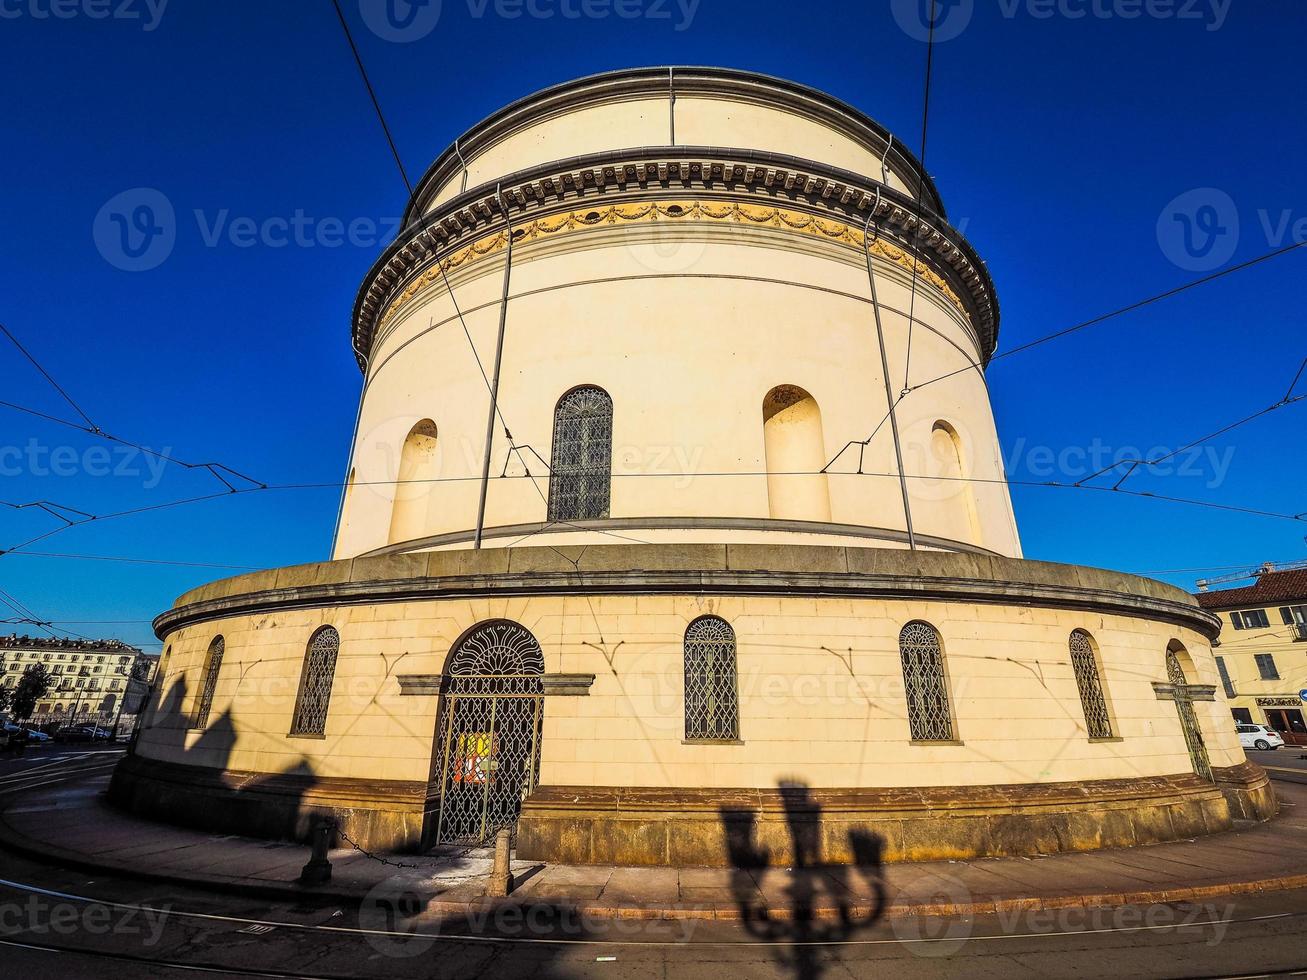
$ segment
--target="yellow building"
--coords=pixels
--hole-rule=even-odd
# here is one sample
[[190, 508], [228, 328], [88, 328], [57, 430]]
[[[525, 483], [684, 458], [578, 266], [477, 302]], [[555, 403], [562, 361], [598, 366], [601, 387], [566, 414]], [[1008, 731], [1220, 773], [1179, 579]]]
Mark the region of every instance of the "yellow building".
[[1197, 593], [1198, 603], [1206, 610], [1217, 615], [1223, 626], [1215, 659], [1228, 704], [1236, 721], [1266, 725], [1281, 733], [1287, 745], [1307, 745], [1307, 724], [1304, 720], [1307, 696], [1307, 563], [1294, 563], [1297, 567], [1280, 568], [1267, 563], [1257, 575], [1255, 585]]
[[164, 648], [159, 699], [113, 783], [113, 798], [139, 811], [227, 831], [301, 836], [316, 814], [328, 815], [364, 846], [399, 848], [483, 841], [499, 827], [516, 827], [519, 855], [544, 861], [722, 865], [740, 833], [784, 856], [793, 820], [819, 824], [821, 858], [842, 862], [873, 838], [890, 860], [1122, 846], [1212, 832], [1276, 810], [1266, 774], [1246, 760], [1221, 702], [1210, 644], [1219, 626], [1185, 591], [1131, 575], [1023, 560], [984, 377], [1000, 321], [994, 285], [976, 252], [947, 220], [940, 193], [903, 143], [857, 109], [797, 83], [717, 68], [623, 70], [556, 86], [512, 104], [460, 136], [419, 182], [403, 231], [362, 282], [351, 331], [363, 387], [332, 561], [238, 576], [188, 592], [154, 623]]
[[51, 681], [46, 696], [38, 700], [31, 718], [34, 724], [83, 722], [107, 725], [119, 719], [120, 714], [129, 718], [135, 714], [151, 680], [154, 658], [118, 640], [86, 640], [12, 635], [0, 637], [0, 685], [13, 690], [27, 667], [40, 664], [49, 672]]

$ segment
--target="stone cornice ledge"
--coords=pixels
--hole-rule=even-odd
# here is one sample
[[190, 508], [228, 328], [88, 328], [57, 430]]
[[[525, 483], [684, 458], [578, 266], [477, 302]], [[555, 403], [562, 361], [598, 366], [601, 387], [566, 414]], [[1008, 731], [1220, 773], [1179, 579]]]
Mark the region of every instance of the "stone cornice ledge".
[[453, 250], [505, 229], [501, 199], [514, 224], [567, 212], [585, 200], [648, 202], [662, 197], [706, 194], [716, 200], [763, 201], [795, 208], [826, 219], [845, 221], [860, 229], [874, 205], [881, 234], [902, 246], [918, 246], [926, 264], [954, 282], [967, 302], [987, 360], [997, 341], [999, 310], [993, 283], [983, 262], [964, 236], [940, 215], [918, 210], [913, 198], [874, 179], [817, 161], [778, 153], [725, 147], [669, 146], [604, 151], [536, 165], [464, 192], [405, 228], [383, 252], [366, 275], [354, 302], [352, 335], [361, 368], [365, 368], [376, 327], [399, 292], [440, 256], [443, 262]]
[[297, 608], [439, 599], [543, 595], [690, 594], [903, 598], [1051, 607], [1140, 617], [1184, 626], [1213, 639], [1219, 631], [1219, 620], [1204, 611], [1183, 591], [1149, 579], [1082, 567], [975, 555], [864, 548], [776, 545], [641, 545], [554, 549], [530, 548], [440, 552], [347, 560], [272, 570], [224, 580], [183, 595], [175, 607], [153, 621], [159, 639], [182, 627], [231, 616]]

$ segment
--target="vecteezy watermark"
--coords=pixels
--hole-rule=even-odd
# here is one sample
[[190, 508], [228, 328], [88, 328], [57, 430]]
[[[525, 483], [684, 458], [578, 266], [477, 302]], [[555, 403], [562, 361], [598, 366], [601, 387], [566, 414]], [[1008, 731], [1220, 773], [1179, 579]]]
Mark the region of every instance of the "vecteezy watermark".
[[[1038, 21], [1059, 19], [1075, 21], [1087, 19], [1131, 21], [1141, 19], [1186, 21], [1202, 24], [1208, 32], [1222, 28], [1234, 0], [996, 0], [1000, 16], [1009, 21], [1022, 17]], [[891, 11], [898, 26], [909, 36], [923, 42], [932, 37], [931, 26], [932, 14], [934, 21], [933, 39], [937, 42], [952, 40], [961, 35], [971, 23], [975, 10], [975, 0], [891, 0]]]
[[158, 27], [169, 0], [0, 0], [0, 19], [68, 20], [80, 17], [95, 20], [104, 20], [108, 19], [139, 22], [144, 32], [151, 32]]
[[[1206, 187], [1193, 189], [1177, 196], [1168, 203], [1159, 216], [1156, 227], [1157, 240], [1165, 257], [1179, 268], [1190, 271], [1207, 272], [1219, 268], [1232, 258], [1241, 239], [1241, 229], [1246, 225], [1233, 198], [1223, 190]], [[1273, 213], [1270, 209], [1260, 208], [1256, 212], [1256, 227], [1266, 246], [1272, 249], [1307, 242], [1307, 216], [1285, 207]]]
[[438, 916], [427, 910], [427, 902], [399, 877], [383, 881], [370, 890], [359, 907], [358, 921], [369, 943], [378, 953], [391, 958], [407, 958], [427, 953], [446, 934], [491, 935], [510, 938], [546, 938], [595, 941], [639, 939], [683, 944], [691, 941], [698, 923], [692, 918], [623, 918], [599, 915], [583, 907], [545, 902], [520, 904], [484, 899], [468, 903], [461, 911]]
[[1155, 476], [1205, 480], [1205, 488], [1216, 489], [1223, 485], [1236, 455], [1236, 447], [1198, 446], [1177, 451], [1163, 446], [1154, 446], [1145, 450], [1135, 446], [1112, 447], [1096, 437], [1088, 446], [1073, 446], [1057, 449], [1044, 445], [1032, 445], [1023, 437], [1017, 439], [1003, 457], [1009, 475], [1073, 482], [1100, 473], [1106, 481], [1111, 473], [1120, 478], [1138, 461], [1144, 461], [1139, 470]]
[[441, 0], [359, 0], [360, 13], [364, 22], [372, 32], [383, 40], [399, 43], [410, 43], [424, 38], [434, 30], [440, 18], [442, 10]]
[[24, 901], [0, 902], [0, 935], [49, 936], [91, 935], [141, 936], [145, 947], [157, 946], [162, 936], [171, 907], [126, 907], [95, 902], [53, 902], [33, 893]]
[[1231, 902], [1223, 906], [1180, 902], [1163, 904], [1128, 905], [1111, 907], [1084, 907], [1012, 909], [996, 912], [997, 923], [1004, 934], [1046, 935], [1055, 933], [1153, 931], [1163, 930], [1197, 929], [1210, 934], [1203, 940], [1205, 945], [1213, 948], [1221, 943], [1229, 927], [1236, 906]]
[[136, 478], [145, 477], [141, 487], [148, 490], [157, 487], [161, 481], [171, 453], [171, 446], [155, 452], [125, 445], [77, 447], [68, 445], [50, 446], [32, 438], [23, 445], [0, 446], [0, 477], [30, 476], [67, 478], [81, 476], [94, 477]]
[[[526, 19], [539, 20], [605, 20], [611, 18], [626, 20], [668, 21], [678, 33], [690, 28], [701, 0], [465, 0], [468, 15], [476, 21], [491, 16], [506, 20]], [[384, 40], [399, 43], [411, 43], [428, 36], [438, 24], [442, 11], [442, 0], [359, 0], [360, 13], [364, 22], [373, 33]]]
[[162, 192], [152, 188], [139, 187], [124, 191], [110, 198], [97, 213], [92, 228], [93, 238], [100, 253], [112, 265], [125, 271], [146, 271], [155, 268], [168, 258], [176, 243], [177, 225], [174, 209], [169, 199]]
[[[297, 208], [292, 214], [257, 217], [233, 214], [228, 208], [191, 210], [198, 239], [204, 247], [335, 248], [346, 246], [368, 249], [380, 247], [391, 241], [403, 223], [401, 218], [312, 216]], [[117, 269], [134, 272], [147, 271], [160, 266], [173, 252], [180, 233], [184, 229], [169, 198], [158, 189], [139, 187], [116, 194], [100, 208], [93, 223], [93, 240], [102, 257]]]
[[1156, 231], [1158, 243], [1167, 259], [1180, 268], [1191, 271], [1211, 271], [1226, 263], [1234, 254], [1240, 235], [1240, 218], [1235, 202], [1226, 192], [1213, 188], [1197, 188], [1175, 197], [1163, 210], [1157, 220]]

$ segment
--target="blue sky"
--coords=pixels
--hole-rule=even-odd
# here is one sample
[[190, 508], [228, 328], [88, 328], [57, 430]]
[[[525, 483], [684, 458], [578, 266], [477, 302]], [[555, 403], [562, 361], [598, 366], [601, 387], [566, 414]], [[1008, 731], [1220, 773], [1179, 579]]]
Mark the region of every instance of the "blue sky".
[[[269, 483], [340, 481], [361, 380], [347, 340], [351, 301], [405, 195], [328, 0], [205, 3], [189, 0], [0, 0], [0, 83], [9, 95], [0, 134], [0, 316], [104, 430], [190, 461], [219, 460]], [[1295, 0], [1054, 0], [948, 0], [937, 44], [927, 159], [953, 218], [989, 264], [1003, 308], [1000, 351], [1307, 235], [1306, 146], [1300, 68], [1307, 9]], [[918, 147], [925, 46], [912, 36], [914, 2], [772, 4], [693, 0], [445, 0], [433, 30], [407, 43], [379, 36], [376, 0], [343, 3], [413, 179], [458, 133], [505, 103], [546, 85], [598, 71], [644, 64], [720, 64], [793, 78], [848, 100]], [[1299, 285], [1307, 272], [1307, 248], [1168, 301], [995, 364], [989, 374], [1001, 437], [1013, 479], [1076, 480], [1094, 458], [1177, 446], [1281, 399], [1307, 351]], [[1307, 524], [1100, 493], [1019, 487], [1013, 493], [1028, 557], [1137, 570], [1243, 565], [1304, 557]], [[327, 558], [338, 495], [330, 489], [256, 493], [71, 528], [28, 550], [262, 567]], [[103, 514], [223, 489], [207, 471], [149, 467], [75, 431], [0, 407], [0, 500], [48, 500]], [[13, 555], [0, 556], [0, 587], [73, 632], [151, 642], [147, 621], [183, 590], [225, 573], [222, 569]], [[1285, 513], [1307, 511], [1306, 401], [1225, 436], [1179, 473], [1134, 475], [1131, 488]], [[97, 249], [96, 218], [115, 195], [141, 186], [161, 191], [176, 212], [176, 239], [168, 258], [147, 272], [118, 269]], [[5, 399], [68, 418], [73, 412], [14, 349], [0, 346]], [[0, 510], [0, 548], [58, 526], [47, 513]], [[301, 214], [310, 244], [275, 244], [279, 227]], [[337, 244], [332, 220], [356, 225], [358, 244]], [[272, 220], [272, 238], [242, 232]], [[1189, 587], [1188, 572], [1158, 576]]]

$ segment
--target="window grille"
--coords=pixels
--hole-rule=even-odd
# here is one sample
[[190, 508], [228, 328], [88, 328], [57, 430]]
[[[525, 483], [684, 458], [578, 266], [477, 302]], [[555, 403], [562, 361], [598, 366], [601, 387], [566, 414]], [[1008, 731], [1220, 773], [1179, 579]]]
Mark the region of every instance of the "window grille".
[[1176, 707], [1193, 768], [1198, 775], [1210, 781], [1213, 777], [1209, 758], [1188, 688], [1188, 682], [1182, 666], [1174, 649], [1168, 649], [1165, 656], [1168, 680], [1176, 689]]
[[731, 626], [720, 617], [707, 616], [697, 619], [687, 628], [684, 639], [685, 713], [685, 740], [736, 740], [739, 736], [736, 672], [736, 639]]
[[221, 665], [225, 650], [225, 640], [220, 634], [211, 641], [205, 663], [200, 694], [192, 728], [205, 728], [207, 725]]
[[940, 636], [933, 627], [923, 622], [913, 622], [904, 627], [900, 634], [900, 648], [911, 737], [912, 741], [950, 741], [954, 739], [954, 730], [950, 712]]
[[599, 387], [585, 386], [571, 391], [560, 400], [555, 412], [549, 488], [548, 519], [554, 521], [597, 519], [609, 517], [613, 407], [611, 397]]
[[299, 690], [290, 732], [291, 735], [324, 735], [326, 722], [340, 641], [339, 633], [329, 625], [316, 630], [309, 641], [302, 668]]
[[1113, 733], [1091, 637], [1084, 630], [1074, 630], [1070, 637], [1070, 655], [1085, 718], [1089, 738], [1111, 738]]

